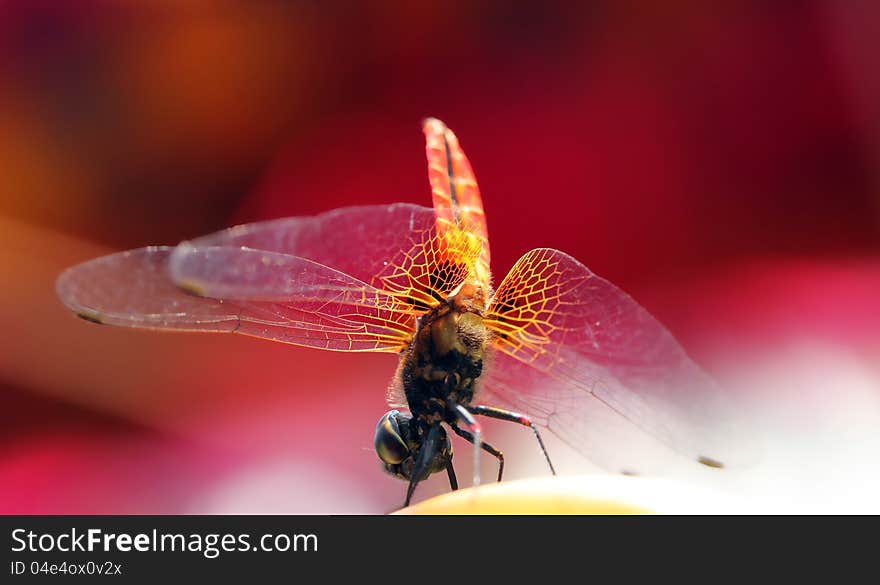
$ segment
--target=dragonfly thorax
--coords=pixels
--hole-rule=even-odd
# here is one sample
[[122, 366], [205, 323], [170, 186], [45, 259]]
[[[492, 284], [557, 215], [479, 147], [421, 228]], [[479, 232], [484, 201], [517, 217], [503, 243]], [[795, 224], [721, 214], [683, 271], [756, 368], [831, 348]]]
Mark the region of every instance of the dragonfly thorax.
[[482, 311], [467, 298], [457, 295], [451, 297], [422, 316], [410, 347], [404, 354], [401, 372], [403, 387], [410, 409], [414, 416], [428, 423], [440, 420], [454, 422], [457, 417], [453, 409], [455, 404], [468, 405], [473, 398], [477, 378], [481, 375], [485, 356], [490, 337], [490, 333], [483, 323]]

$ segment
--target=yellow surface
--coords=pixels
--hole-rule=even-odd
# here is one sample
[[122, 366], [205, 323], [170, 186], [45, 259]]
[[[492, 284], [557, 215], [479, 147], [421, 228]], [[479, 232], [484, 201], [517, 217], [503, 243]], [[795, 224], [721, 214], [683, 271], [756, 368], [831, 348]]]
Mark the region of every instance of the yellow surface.
[[[462, 489], [432, 498], [395, 512], [397, 514], [444, 515], [451, 514], [540, 514], [544, 515], [571, 514], [649, 514], [656, 512], [640, 501], [637, 493], [634, 497], [631, 487], [638, 484], [631, 478], [611, 478], [599, 476], [578, 476], [574, 477], [551, 477], [485, 484], [475, 488]], [[620, 481], [621, 495], [616, 496], [614, 486], [608, 483], [614, 484]]]

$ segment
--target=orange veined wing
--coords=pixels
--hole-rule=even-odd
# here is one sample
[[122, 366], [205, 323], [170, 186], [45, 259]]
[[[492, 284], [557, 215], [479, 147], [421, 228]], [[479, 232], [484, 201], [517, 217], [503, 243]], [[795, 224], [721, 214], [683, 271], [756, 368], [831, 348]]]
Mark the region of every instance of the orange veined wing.
[[452, 255], [445, 239], [437, 235], [433, 209], [405, 204], [343, 208], [313, 217], [290, 218], [242, 225], [183, 243], [176, 247], [151, 247], [110, 255], [70, 268], [59, 277], [56, 287], [62, 301], [84, 318], [101, 323], [142, 328], [197, 331], [230, 331], [304, 346], [343, 351], [401, 351], [411, 339], [417, 315], [455, 289], [468, 274], [465, 266], [445, 260]]
[[[438, 232], [441, 236], [461, 232], [476, 240], [481, 248], [480, 253], [473, 266], [473, 273], [488, 291], [491, 283], [490, 262], [490, 251], [486, 220], [478, 185], [469, 161], [461, 147], [455, 134], [438, 119], [430, 118], [423, 123], [423, 130], [425, 134], [429, 181], [431, 185]], [[460, 233], [455, 238], [463, 237]]]
[[716, 384], [687, 355], [668, 330], [624, 292], [594, 274], [575, 259], [556, 249], [535, 249], [522, 257], [502, 282], [490, 304], [484, 323], [495, 333], [493, 359], [482, 379], [480, 402], [522, 411], [599, 465], [617, 471], [646, 471], [656, 463], [651, 447], [661, 448], [657, 441], [683, 455], [708, 465], [740, 463], [751, 458], [749, 443], [742, 438], [734, 410]]

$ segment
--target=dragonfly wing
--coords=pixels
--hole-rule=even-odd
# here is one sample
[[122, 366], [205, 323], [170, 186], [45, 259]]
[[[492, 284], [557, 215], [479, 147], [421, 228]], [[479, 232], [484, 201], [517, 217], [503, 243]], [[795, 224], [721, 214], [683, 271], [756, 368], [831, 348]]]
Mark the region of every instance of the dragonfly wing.
[[480, 243], [461, 231], [441, 237], [438, 233], [433, 209], [410, 204], [398, 203], [389, 205], [361, 206], [337, 209], [313, 217], [296, 217], [241, 225], [185, 242], [190, 250], [221, 247], [242, 247], [294, 256], [320, 264], [368, 284], [412, 304], [416, 310], [424, 310], [450, 294], [468, 275], [470, 267], [481, 252]]
[[373, 285], [376, 277], [386, 271], [389, 262], [409, 250], [422, 241], [424, 234], [435, 231], [434, 211], [426, 207], [402, 203], [386, 205], [356, 206], [336, 209], [314, 216], [293, 217], [243, 224], [190, 240], [188, 244], [195, 248], [212, 247], [244, 247], [295, 256], [313, 261]]
[[613, 425], [614, 415], [681, 454], [711, 466], [743, 462], [743, 445], [730, 440], [738, 435], [738, 424], [733, 409], [715, 382], [690, 359], [668, 330], [624, 292], [591, 272], [577, 260], [558, 250], [538, 249], [525, 254], [510, 271], [493, 298], [485, 322], [496, 335], [493, 344], [498, 355], [484, 383], [486, 396], [536, 415], [553, 432], [590, 458], [596, 430]]
[[526, 414], [539, 426], [545, 428], [597, 466], [613, 472], [644, 474], [659, 472], [683, 459], [650, 435], [631, 423], [596, 397], [587, 394], [569, 381], [554, 377], [503, 352], [496, 350], [487, 358], [484, 373], [481, 377], [476, 403], [491, 405]]
[[[303, 346], [342, 351], [377, 351], [398, 352], [408, 341], [407, 326], [412, 327], [413, 315], [384, 308], [383, 319], [370, 319], [358, 311], [371, 315], [380, 309], [365, 298], [372, 293], [371, 287], [350, 278], [351, 289], [324, 287], [307, 299], [283, 300], [218, 299], [189, 294], [176, 285], [169, 275], [175, 247], [148, 247], [98, 258], [66, 270], [58, 279], [56, 287], [59, 296], [68, 307], [87, 320], [112, 325], [164, 330], [234, 332]], [[321, 280], [323, 271], [338, 273], [311, 262], [315, 271], [302, 277], [305, 282]], [[347, 283], [338, 277], [337, 283]]]
[[414, 310], [411, 304], [342, 272], [301, 257], [244, 247], [216, 246], [196, 247], [186, 242], [175, 248], [170, 257], [168, 274], [177, 286], [200, 296], [236, 301], [256, 301], [259, 305], [281, 307], [286, 310], [321, 318], [321, 324], [363, 328], [365, 333], [408, 339], [414, 327]]
[[314, 261], [297, 256], [245, 247], [217, 246], [196, 247], [185, 241], [172, 250], [169, 260], [168, 273], [172, 281], [179, 287], [200, 296], [233, 300], [280, 301], [284, 302], [295, 301], [342, 304], [354, 306], [382, 308], [398, 311], [412, 311], [409, 305], [349, 275]]
[[474, 267], [477, 279], [488, 288], [491, 279], [490, 272], [490, 251], [486, 219], [477, 182], [469, 161], [461, 147], [455, 134], [438, 119], [430, 118], [423, 123], [423, 130], [426, 140], [426, 151], [429, 181], [431, 185], [434, 209], [439, 233], [444, 234], [448, 230], [463, 230], [477, 239], [481, 248], [480, 254]]
[[154, 246], [114, 254], [86, 262], [66, 270], [57, 278], [56, 287], [57, 294], [67, 307], [84, 319], [103, 324], [146, 328], [203, 331], [234, 331], [238, 326], [238, 308], [214, 299], [203, 299], [187, 294], [174, 285], [167, 275], [168, 260], [174, 248], [165, 246]]

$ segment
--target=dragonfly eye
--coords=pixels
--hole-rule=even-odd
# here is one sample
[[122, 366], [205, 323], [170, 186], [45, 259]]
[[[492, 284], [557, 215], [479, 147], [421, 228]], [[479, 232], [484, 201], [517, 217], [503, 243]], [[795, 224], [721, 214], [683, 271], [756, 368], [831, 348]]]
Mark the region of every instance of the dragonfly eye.
[[378, 456], [384, 463], [392, 465], [399, 464], [412, 455], [401, 433], [401, 422], [408, 425], [409, 418], [396, 410], [391, 410], [381, 417], [377, 425], [374, 437], [374, 445]]

